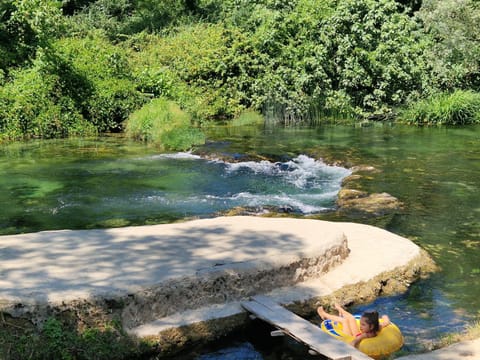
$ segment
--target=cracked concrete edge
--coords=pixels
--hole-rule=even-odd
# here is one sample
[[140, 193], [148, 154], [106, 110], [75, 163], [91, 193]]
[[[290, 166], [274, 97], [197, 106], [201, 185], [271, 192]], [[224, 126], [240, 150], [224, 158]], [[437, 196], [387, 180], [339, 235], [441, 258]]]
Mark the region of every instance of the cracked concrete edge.
[[[349, 251], [346, 239], [343, 235], [343, 241], [326, 249], [324, 253], [314, 257], [291, 259], [289, 263], [278, 264], [274, 266], [262, 262], [256, 267], [243, 269], [237, 266], [227, 267], [219, 271], [209, 272], [209, 277], [203, 274], [202, 278], [193, 277], [182, 281], [169, 284], [161, 284], [157, 287], [138, 293], [131, 297], [122, 312], [123, 325], [127, 330], [153, 321], [157, 318], [167, 318], [172, 315], [181, 324], [184, 317], [198, 309], [212, 307], [216, 313], [223, 304], [234, 303], [246, 299], [250, 296], [284, 286], [293, 286], [306, 280], [320, 276], [339, 265], [348, 255]], [[179, 319], [177, 314], [181, 314]]]
[[[207, 344], [247, 324], [249, 320], [248, 314], [238, 301], [222, 305], [218, 304], [197, 309], [177, 314], [157, 320], [130, 330], [131, 335], [141, 338], [146, 339], [160, 349], [161, 355], [168, 356], [174, 354], [195, 343], [202, 344]], [[370, 301], [381, 295], [391, 295], [406, 291], [411, 283], [427, 276], [433, 272], [439, 270], [437, 266], [425, 251], [420, 250], [420, 254], [404, 265], [382, 273], [367, 281], [343, 286], [338, 289], [331, 289], [319, 296], [305, 290], [308, 286], [308, 282], [289, 287], [281, 288], [265, 294], [271, 297], [302, 317], [313, 318], [317, 306], [321, 304], [328, 305], [341, 299], [350, 303], [362, 303]]]
[[[175, 318], [176, 314], [195, 314], [194, 308], [210, 308], [218, 314], [225, 314], [220, 309], [225, 302], [224, 297], [215, 299], [216, 294], [227, 295], [227, 303], [235, 304], [235, 300], [243, 300], [262, 291], [262, 288], [270, 290], [278, 286], [291, 285], [311, 278], [315, 278], [337, 266], [349, 255], [348, 240], [341, 231], [337, 237], [329, 243], [330, 247], [322, 246], [322, 252], [306, 258], [291, 256], [286, 260], [265, 261], [257, 259], [243, 262], [237, 262], [200, 270], [194, 274], [173, 279], [148, 287], [141, 287], [131, 292], [121, 291], [96, 294], [87, 294], [83, 297], [58, 301], [39, 302], [34, 298], [22, 298], [17, 301], [7, 300], [0, 300], [0, 311], [14, 317], [27, 318], [34, 324], [41, 327], [43, 323], [48, 317], [65, 312], [74, 312], [80, 319], [93, 317], [106, 318], [115, 313], [121, 318], [123, 327], [127, 329], [160, 317], [167, 317], [171, 315]], [[228, 310], [232, 306], [226, 306], [227, 316], [235, 313]], [[242, 292], [237, 291], [236, 283], [240, 283]], [[178, 324], [186, 324], [186, 320], [178, 320]], [[244, 282], [254, 284], [245, 286]], [[238, 308], [240, 308], [240, 302], [236, 301]], [[191, 298], [190, 303], [184, 298]]]

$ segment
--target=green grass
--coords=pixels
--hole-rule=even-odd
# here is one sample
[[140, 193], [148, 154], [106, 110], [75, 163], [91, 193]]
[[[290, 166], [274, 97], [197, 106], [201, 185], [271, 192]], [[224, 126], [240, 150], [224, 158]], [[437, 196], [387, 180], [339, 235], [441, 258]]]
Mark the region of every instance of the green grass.
[[205, 143], [205, 136], [199, 129], [192, 126], [190, 116], [185, 112], [175, 103], [165, 99], [159, 98], [151, 101], [151, 102], [132, 114], [127, 121], [126, 126], [126, 132], [129, 137], [139, 140], [153, 143], [167, 150], [185, 151], [196, 145]]
[[229, 122], [229, 125], [236, 126], [256, 125], [263, 124], [265, 121], [264, 117], [260, 114], [259, 113], [252, 110], [247, 110], [243, 112], [242, 112], [239, 117], [236, 118]]
[[417, 125], [464, 125], [480, 123], [480, 93], [471, 91], [457, 90], [452, 93], [445, 93], [437, 94], [413, 104], [401, 112], [400, 117], [400, 122]]
[[122, 359], [139, 359], [150, 350], [148, 343], [137, 341], [126, 334], [122, 329], [118, 321], [109, 322], [97, 327], [87, 327], [81, 330], [77, 326], [81, 324], [73, 324], [69, 321], [52, 317], [46, 320], [41, 329], [37, 328], [31, 323], [25, 320], [11, 318], [0, 313], [0, 359], [21, 360], [25, 359], [40, 360], [47, 359], [70, 360], [84, 360], [95, 359], [99, 360]]
[[457, 333], [449, 334], [441, 338], [439, 342], [435, 347], [438, 348], [442, 348], [453, 344], [461, 341], [472, 340], [480, 338], [480, 320], [467, 327], [465, 331], [461, 333]]

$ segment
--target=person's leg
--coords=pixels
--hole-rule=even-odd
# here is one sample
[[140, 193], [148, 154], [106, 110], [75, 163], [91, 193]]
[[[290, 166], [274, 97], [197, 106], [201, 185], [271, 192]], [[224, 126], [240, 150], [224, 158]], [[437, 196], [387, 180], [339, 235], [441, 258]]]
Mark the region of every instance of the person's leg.
[[322, 319], [324, 320], [328, 319], [329, 320], [340, 322], [343, 322], [344, 319], [342, 317], [330, 314], [325, 311], [322, 306], [321, 306], [317, 308], [317, 312]]
[[347, 334], [352, 336], [356, 336], [360, 331], [359, 327], [355, 318], [353, 315], [344, 309], [338, 304], [336, 302], [335, 307], [339, 313], [342, 319], [343, 331]]
[[352, 315], [341, 306], [337, 303], [335, 303], [334, 306], [338, 312], [340, 316], [344, 317], [345, 316]]

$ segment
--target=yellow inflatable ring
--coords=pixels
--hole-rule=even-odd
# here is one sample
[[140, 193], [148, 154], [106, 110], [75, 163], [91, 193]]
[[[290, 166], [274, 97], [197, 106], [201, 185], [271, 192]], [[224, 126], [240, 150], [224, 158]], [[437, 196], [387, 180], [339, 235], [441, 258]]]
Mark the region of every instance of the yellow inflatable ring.
[[[374, 359], [381, 359], [381, 358], [389, 355], [398, 350], [403, 346], [404, 340], [400, 330], [395, 324], [392, 323], [379, 331], [376, 337], [364, 339], [359, 344], [358, 349]], [[324, 320], [321, 325], [321, 329], [330, 335], [344, 342], [349, 343], [354, 340], [354, 337], [346, 334], [342, 331], [342, 324], [339, 322], [328, 320]], [[359, 324], [361, 316], [359, 315], [355, 315], [358, 324]], [[380, 319], [380, 323], [382, 323], [383, 319]]]

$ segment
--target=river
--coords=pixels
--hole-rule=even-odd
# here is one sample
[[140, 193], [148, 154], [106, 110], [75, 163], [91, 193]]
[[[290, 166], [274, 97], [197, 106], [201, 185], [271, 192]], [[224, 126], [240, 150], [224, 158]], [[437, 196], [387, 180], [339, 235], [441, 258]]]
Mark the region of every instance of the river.
[[[413, 284], [406, 294], [378, 299], [375, 303], [358, 305], [350, 310], [358, 312], [374, 307], [382, 313], [387, 313], [402, 330], [407, 340], [402, 353], [421, 351], [447, 333], [460, 331], [480, 317], [480, 270], [480, 127], [446, 128], [420, 128], [386, 125], [368, 127], [326, 126], [311, 128], [249, 127], [216, 127], [208, 130], [208, 143], [201, 149], [202, 153], [223, 155], [209, 160], [190, 153], [163, 153], [154, 148], [115, 136], [87, 139], [40, 141], [2, 145], [0, 149], [0, 233], [4, 234], [66, 228], [75, 229], [165, 223], [192, 216], [209, 217], [238, 206], [246, 206], [260, 210], [269, 205], [297, 214], [321, 217], [332, 209], [341, 180], [350, 171], [338, 166], [329, 166], [308, 154], [314, 154], [349, 165], [368, 164], [378, 169], [362, 180], [362, 187], [368, 192], [387, 192], [401, 200], [406, 206], [402, 212], [377, 222], [380, 226], [410, 239], [429, 252], [442, 270], [429, 278]], [[257, 330], [254, 334], [238, 334], [208, 349], [202, 349], [186, 356], [193, 359], [281, 359], [278, 354], [295, 347], [291, 342], [258, 336]], [[334, 220], [375, 223], [376, 219], [338, 217]], [[256, 154], [272, 161], [250, 161]], [[234, 163], [224, 158], [236, 158]]]

